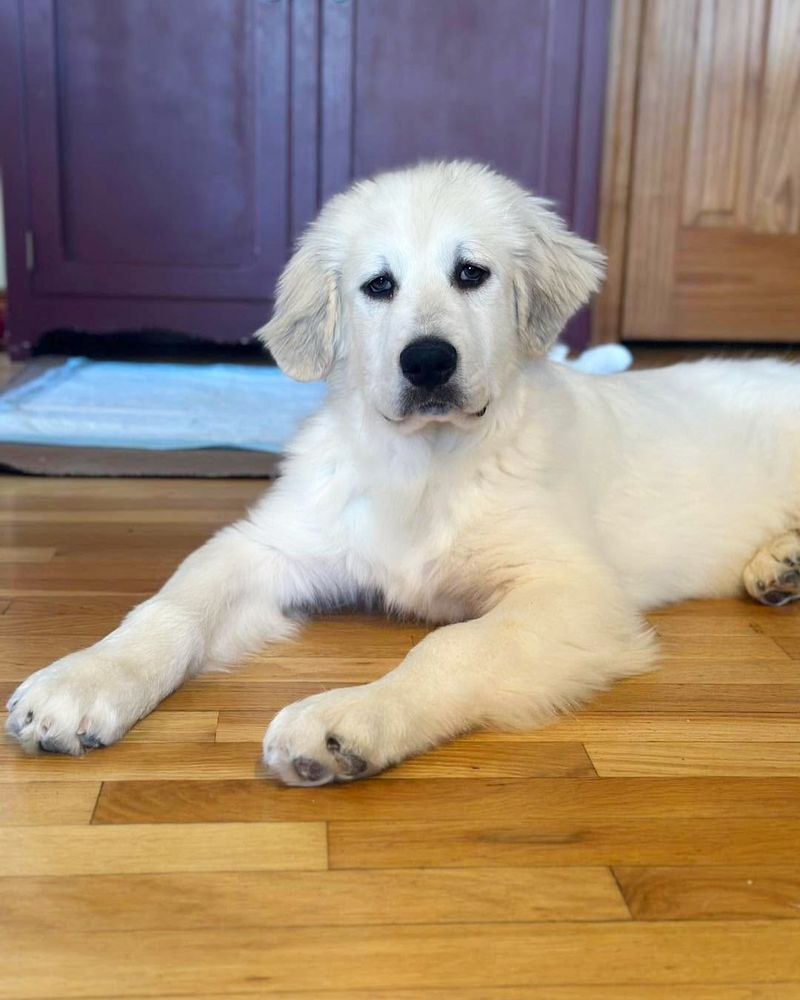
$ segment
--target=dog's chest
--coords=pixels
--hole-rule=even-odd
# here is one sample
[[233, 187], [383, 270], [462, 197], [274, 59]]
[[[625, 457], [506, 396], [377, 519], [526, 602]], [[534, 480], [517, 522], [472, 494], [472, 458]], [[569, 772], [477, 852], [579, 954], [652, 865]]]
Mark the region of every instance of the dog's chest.
[[387, 604], [395, 609], [438, 620], [453, 620], [467, 617], [474, 612], [476, 583], [463, 551], [464, 516], [458, 504], [435, 489], [417, 490], [408, 487], [395, 490], [377, 488], [361, 491], [351, 499], [343, 512], [342, 527], [346, 534], [346, 545], [361, 585], [380, 592]]

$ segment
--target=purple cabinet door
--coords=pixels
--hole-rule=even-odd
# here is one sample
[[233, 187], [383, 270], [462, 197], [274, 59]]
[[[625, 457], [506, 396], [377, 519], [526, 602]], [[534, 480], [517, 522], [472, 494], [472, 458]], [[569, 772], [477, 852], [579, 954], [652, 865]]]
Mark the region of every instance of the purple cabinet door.
[[579, 161], [588, 155], [592, 178], [584, 194], [590, 202], [596, 185], [609, 17], [608, 0], [348, 0], [325, 7], [323, 65], [329, 69], [324, 81], [326, 139], [323, 150], [323, 192], [328, 195], [354, 177], [421, 159], [462, 157], [489, 163], [554, 201], [571, 222], [591, 229], [591, 220], [576, 219]]
[[[344, 187], [351, 178], [422, 159], [462, 157], [488, 163], [550, 199], [572, 227], [592, 240], [595, 236], [610, 5], [607, 0], [345, 0], [325, 6], [323, 26], [323, 103], [322, 190], [326, 195]], [[568, 327], [567, 339], [578, 345], [588, 338], [587, 310]]]
[[[0, 0], [0, 133], [5, 190], [9, 278], [9, 349], [24, 357], [46, 330], [69, 327], [99, 332], [148, 328], [175, 330], [219, 341], [245, 341], [268, 316], [275, 283], [293, 239], [324, 199], [360, 175], [425, 158], [461, 156], [486, 161], [554, 200], [576, 230], [594, 236], [610, 0]], [[586, 336], [586, 317], [571, 329], [576, 342]]]
[[92, 0], [27, 0], [23, 5], [24, 67], [28, 81], [25, 114], [31, 186], [31, 220], [37, 260], [32, 280], [34, 293], [227, 299], [270, 296], [289, 244], [289, 4], [247, 0]]

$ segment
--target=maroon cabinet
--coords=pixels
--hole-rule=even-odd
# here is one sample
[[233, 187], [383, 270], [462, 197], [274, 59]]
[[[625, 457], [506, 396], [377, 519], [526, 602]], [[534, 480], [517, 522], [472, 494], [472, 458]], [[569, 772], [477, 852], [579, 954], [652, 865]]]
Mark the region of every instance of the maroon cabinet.
[[9, 348], [15, 356], [25, 355], [47, 329], [70, 327], [100, 332], [149, 328], [178, 330], [219, 341], [244, 341], [269, 313], [275, 281], [295, 237], [323, 199], [365, 173], [423, 158], [463, 156], [488, 162], [554, 199], [578, 230], [593, 236], [608, 25], [608, 0], [190, 0], [0, 0], [0, 111], [9, 273]]

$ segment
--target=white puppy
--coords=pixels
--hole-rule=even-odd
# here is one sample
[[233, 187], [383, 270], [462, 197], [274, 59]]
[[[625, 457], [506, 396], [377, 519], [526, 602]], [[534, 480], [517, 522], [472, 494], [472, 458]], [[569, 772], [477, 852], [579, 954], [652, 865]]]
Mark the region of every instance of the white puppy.
[[329, 400], [296, 438], [279, 481], [244, 520], [224, 530], [184, 562], [160, 593], [134, 610], [113, 634], [29, 677], [11, 698], [8, 729], [24, 748], [76, 753], [115, 741], [188, 677], [231, 663], [265, 642], [290, 636], [299, 610], [378, 596], [388, 610], [445, 625], [423, 640], [394, 671], [375, 683], [316, 695], [282, 710], [267, 729], [263, 752], [270, 769], [287, 783], [311, 785], [366, 776], [474, 727], [534, 727], [620, 678], [650, 669], [655, 649], [639, 613], [684, 598], [735, 595], [743, 584], [755, 599], [779, 604], [800, 594], [800, 370], [775, 361], [707, 362], [603, 378], [584, 375], [546, 360], [546, 353], [566, 321], [599, 284], [603, 261], [598, 250], [569, 232], [543, 202], [488, 169], [466, 163], [424, 165], [364, 182], [330, 201], [303, 239], [281, 278], [274, 317], [260, 333], [282, 368], [297, 379], [329, 379]]

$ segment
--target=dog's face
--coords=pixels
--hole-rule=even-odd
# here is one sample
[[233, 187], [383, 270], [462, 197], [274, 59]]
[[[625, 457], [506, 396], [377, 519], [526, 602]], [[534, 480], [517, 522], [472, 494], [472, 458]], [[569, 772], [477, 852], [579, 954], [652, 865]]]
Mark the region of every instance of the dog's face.
[[471, 163], [431, 164], [380, 176], [332, 199], [303, 238], [280, 280], [274, 317], [260, 332], [279, 365], [291, 376], [303, 380], [330, 377], [337, 387], [362, 394], [369, 406], [406, 433], [443, 420], [467, 428], [476, 424], [526, 358], [545, 353], [571, 314], [589, 297], [601, 277], [602, 257], [594, 247], [568, 232], [545, 205], [505, 178]]

